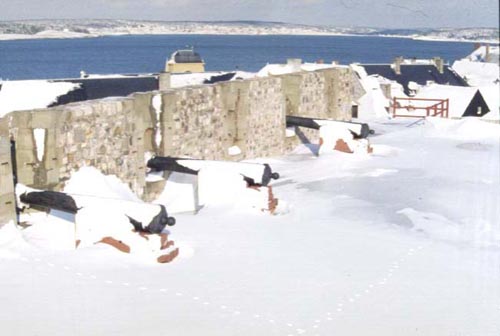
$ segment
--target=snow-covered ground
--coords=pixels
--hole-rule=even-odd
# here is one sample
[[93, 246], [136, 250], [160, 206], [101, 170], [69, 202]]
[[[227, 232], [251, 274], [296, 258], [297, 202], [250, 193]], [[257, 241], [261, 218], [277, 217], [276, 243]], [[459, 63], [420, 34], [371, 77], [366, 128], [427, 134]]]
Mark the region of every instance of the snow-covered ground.
[[334, 153], [317, 157], [315, 145], [300, 147], [292, 154], [266, 160], [282, 177], [274, 183], [274, 193], [281, 201], [275, 216], [229, 204], [209, 204], [197, 214], [176, 215], [177, 224], [169, 230], [181, 253], [172, 264], [153, 264], [101, 244], [72, 250], [41, 248], [32, 232], [41, 222], [33, 215], [34, 226], [21, 231], [9, 224], [0, 230], [1, 315], [2, 333], [8, 335], [327, 335], [466, 335], [496, 336], [500, 334], [500, 126], [467, 118], [459, 121], [435, 119], [423, 122], [402, 119], [370, 124], [376, 133], [371, 139], [374, 149], [373, 155]]

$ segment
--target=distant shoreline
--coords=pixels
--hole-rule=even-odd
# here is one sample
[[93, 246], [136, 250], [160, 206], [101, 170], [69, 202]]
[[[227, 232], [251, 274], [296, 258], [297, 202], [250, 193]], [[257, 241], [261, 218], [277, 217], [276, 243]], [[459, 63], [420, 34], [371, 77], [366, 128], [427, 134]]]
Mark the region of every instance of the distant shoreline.
[[45, 31], [35, 34], [0, 34], [0, 42], [5, 41], [56, 39], [99, 38], [97, 37], [128, 36], [148, 36], [171, 35], [205, 35], [224, 36], [228, 35], [237, 36], [338, 36], [361, 37], [370, 37], [397, 38], [435, 42], [452, 42], [475, 43], [484, 43], [498, 45], [500, 40], [476, 39], [459, 39], [435, 37], [423, 36], [371, 34], [351, 34], [347, 33], [319, 32], [287, 33], [274, 33], [258, 34], [252, 33], [244, 34], [240, 32], [234, 33], [227, 32], [225, 33], [216, 33], [211, 31], [183, 32], [132, 33], [111, 33], [89, 34], [73, 32], [53, 31]]

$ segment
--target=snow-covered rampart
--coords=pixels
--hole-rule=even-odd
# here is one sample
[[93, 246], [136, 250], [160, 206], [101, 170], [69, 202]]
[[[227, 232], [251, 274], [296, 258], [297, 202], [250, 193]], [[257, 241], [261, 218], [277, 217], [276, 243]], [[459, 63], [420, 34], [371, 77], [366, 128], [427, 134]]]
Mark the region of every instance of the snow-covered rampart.
[[[86, 166], [93, 166], [105, 174], [112, 174], [128, 184], [136, 194], [147, 199], [154, 199], [160, 192], [153, 186], [156, 182], [146, 180], [145, 154], [165, 156], [189, 156], [195, 158], [238, 161], [244, 159], [281, 155], [294, 148], [302, 140], [297, 136], [285, 137], [285, 118], [287, 114], [317, 118], [350, 120], [351, 100], [350, 82], [352, 77], [349, 67], [332, 67], [314, 71], [218, 83], [210, 85], [175, 88], [167, 91], [138, 93], [122, 98], [110, 98], [58, 106], [51, 108], [11, 112], [4, 115], [0, 122], [15, 142], [19, 182], [42, 189], [62, 187], [74, 171]], [[317, 133], [308, 137], [313, 140]]]

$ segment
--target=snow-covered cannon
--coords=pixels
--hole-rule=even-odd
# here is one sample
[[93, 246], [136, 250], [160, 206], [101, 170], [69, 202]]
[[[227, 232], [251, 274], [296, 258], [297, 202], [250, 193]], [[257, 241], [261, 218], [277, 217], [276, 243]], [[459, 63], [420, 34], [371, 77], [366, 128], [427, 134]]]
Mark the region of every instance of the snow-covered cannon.
[[334, 126], [340, 128], [344, 128], [351, 132], [355, 139], [367, 138], [371, 132], [368, 124], [364, 123], [351, 122], [347, 121], [340, 121], [324, 119], [312, 118], [301, 117], [293, 116], [286, 116], [286, 123], [287, 127], [299, 126], [302, 127], [319, 130], [323, 126]]
[[272, 179], [279, 179], [280, 175], [276, 172], [273, 172], [271, 168], [268, 164], [252, 163], [237, 162], [221, 161], [205, 160], [185, 158], [167, 157], [156, 156], [147, 161], [147, 167], [154, 171], [167, 171], [197, 175], [200, 170], [204, 168], [219, 169], [222, 171], [232, 171], [242, 175], [243, 179], [251, 186], [267, 186]]
[[319, 130], [320, 143], [319, 153], [323, 154], [333, 150], [348, 153], [371, 153], [372, 149], [367, 138], [372, 132], [369, 128], [368, 124], [352, 122], [321, 119], [290, 116], [286, 116], [287, 127], [299, 126], [317, 130]]
[[166, 226], [175, 225], [175, 218], [169, 216], [164, 206], [134, 201], [110, 198], [103, 198], [98, 196], [75, 194], [52, 191], [35, 190], [18, 184], [16, 190], [19, 197], [18, 202], [25, 207], [47, 210], [50, 219], [46, 230], [39, 229], [47, 241], [55, 241], [67, 247], [91, 246], [98, 243], [104, 243], [110, 245], [123, 252], [143, 255], [148, 259], [152, 257], [158, 262], [163, 263], [172, 261], [180, 253], [172, 241], [168, 240], [168, 233], [164, 230]]
[[52, 209], [70, 213], [71, 214], [76, 214], [79, 209], [77, 206], [75, 200], [71, 196], [61, 192], [51, 191], [32, 191], [30, 192], [26, 192], [20, 195], [20, 201], [23, 203], [33, 207], [40, 207], [48, 209]]
[[[278, 204], [278, 199], [274, 197], [272, 186], [268, 185], [272, 179], [279, 179], [279, 173], [273, 172], [269, 164], [221, 161], [156, 156], [148, 160], [147, 165], [153, 172], [169, 171], [170, 174], [167, 179], [165, 190], [160, 198], [165, 197], [165, 204], [179, 212], [197, 211], [202, 207], [228, 205], [236, 205], [254, 208], [274, 214]], [[171, 198], [167, 195], [176, 195]], [[187, 178], [194, 175], [193, 179]], [[187, 188], [182, 187], [184, 184]]]

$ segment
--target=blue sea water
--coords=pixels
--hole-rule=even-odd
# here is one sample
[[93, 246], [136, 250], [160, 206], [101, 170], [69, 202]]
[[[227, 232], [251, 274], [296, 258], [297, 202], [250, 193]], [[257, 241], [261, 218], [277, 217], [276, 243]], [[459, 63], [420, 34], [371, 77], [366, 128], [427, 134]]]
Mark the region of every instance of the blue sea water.
[[205, 60], [207, 70], [234, 70], [257, 71], [268, 63], [285, 63], [287, 58], [300, 58], [311, 63], [322, 58], [325, 62], [338, 61], [342, 64], [349, 64], [354, 62], [367, 63], [390, 63], [397, 56], [424, 58], [440, 56], [450, 63], [467, 55], [472, 51], [472, 43], [423, 41], [400, 38], [369, 37], [359, 36], [260, 36], [182, 35], [129, 35], [92, 38], [0, 41], [0, 79], [19, 79], [58, 78], [78, 77], [80, 70], [96, 74], [123, 73], [154, 73], [162, 70], [166, 60], [174, 50], [183, 48], [187, 45], [195, 47]]

